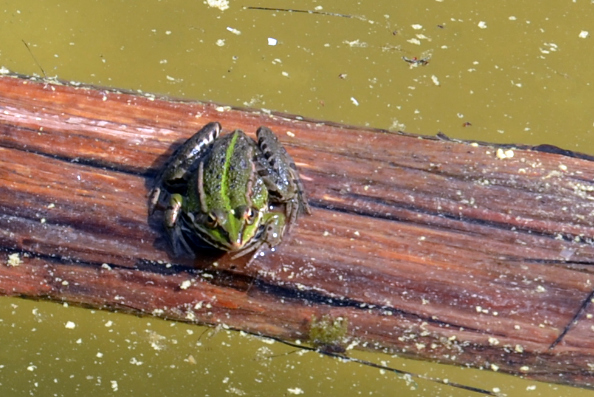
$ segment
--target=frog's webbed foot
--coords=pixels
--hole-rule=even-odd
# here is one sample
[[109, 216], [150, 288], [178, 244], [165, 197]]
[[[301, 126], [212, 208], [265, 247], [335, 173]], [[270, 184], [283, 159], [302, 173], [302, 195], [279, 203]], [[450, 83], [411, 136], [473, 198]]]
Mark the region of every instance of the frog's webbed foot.
[[195, 253], [185, 235], [182, 230], [182, 228], [179, 223], [178, 223], [170, 227], [166, 226], [168, 236], [170, 245], [174, 256], [177, 257], [186, 256], [195, 257]]

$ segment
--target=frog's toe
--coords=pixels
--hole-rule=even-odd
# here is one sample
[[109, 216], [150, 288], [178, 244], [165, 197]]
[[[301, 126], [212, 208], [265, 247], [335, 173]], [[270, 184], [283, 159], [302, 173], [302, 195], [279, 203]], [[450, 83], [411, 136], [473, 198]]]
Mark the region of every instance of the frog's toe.
[[299, 208], [299, 204], [294, 200], [290, 200], [285, 203], [285, 212], [287, 220], [288, 227], [288, 231], [290, 231], [295, 223], [296, 220], [298, 216]]
[[311, 208], [307, 199], [304, 192], [301, 190], [299, 193], [299, 200], [298, 198], [299, 204], [299, 209], [300, 207], [302, 213], [309, 215], [311, 215]]
[[161, 191], [159, 187], [155, 187], [157, 188], [152, 189], [148, 196], [148, 207], [149, 215], [152, 215], [159, 205], [160, 195]]
[[175, 226], [168, 230], [169, 236], [169, 240], [173, 253], [175, 257], [188, 256], [195, 257], [194, 251], [186, 238], [184, 234], [179, 227]]

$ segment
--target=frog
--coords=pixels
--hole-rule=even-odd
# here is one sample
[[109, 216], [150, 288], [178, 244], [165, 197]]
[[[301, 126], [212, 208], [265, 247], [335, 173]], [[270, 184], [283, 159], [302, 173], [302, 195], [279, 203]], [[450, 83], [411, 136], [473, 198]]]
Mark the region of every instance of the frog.
[[253, 253], [248, 265], [264, 250], [276, 247], [295, 224], [299, 215], [312, 213], [295, 163], [272, 131], [263, 125], [256, 130], [257, 142], [239, 129], [224, 135], [220, 122], [209, 122], [176, 150], [156, 178], [154, 187], [149, 195], [149, 215], [158, 209], [164, 210], [163, 222], [174, 257], [185, 256], [195, 257], [200, 248], [205, 246], [232, 253], [232, 260]]

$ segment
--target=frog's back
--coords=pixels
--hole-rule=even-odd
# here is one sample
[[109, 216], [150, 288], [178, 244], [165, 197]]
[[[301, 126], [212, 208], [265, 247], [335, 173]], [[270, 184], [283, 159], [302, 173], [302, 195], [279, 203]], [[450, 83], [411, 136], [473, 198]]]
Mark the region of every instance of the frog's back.
[[240, 206], [251, 206], [255, 204], [258, 208], [267, 201], [267, 192], [261, 180], [257, 175], [256, 165], [254, 159], [255, 153], [258, 149], [254, 141], [239, 129], [216, 140], [206, 158], [204, 166], [204, 192], [208, 199], [208, 209], [219, 208], [235, 209]]

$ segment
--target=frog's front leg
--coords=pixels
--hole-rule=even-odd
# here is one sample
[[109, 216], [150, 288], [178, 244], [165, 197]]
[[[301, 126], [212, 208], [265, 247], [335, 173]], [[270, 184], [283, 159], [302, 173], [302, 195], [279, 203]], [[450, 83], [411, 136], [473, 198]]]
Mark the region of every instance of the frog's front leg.
[[182, 210], [183, 202], [183, 196], [180, 194], [171, 194], [169, 202], [164, 214], [164, 223], [169, 240], [174, 256], [177, 257], [189, 255], [189, 256], [194, 257], [194, 252], [192, 248], [192, 244], [188, 241], [185, 231], [188, 228], [187, 221], [183, 216]]
[[182, 209], [183, 202], [183, 198], [181, 194], [172, 194], [168, 205], [165, 211], [164, 220], [165, 224], [167, 228], [173, 228], [177, 222]]
[[265, 224], [265, 229], [260, 239], [263, 243], [261, 244], [266, 244], [269, 249], [279, 244], [282, 240], [283, 235], [286, 224], [286, 218], [284, 214], [280, 213], [270, 213], [264, 218]]
[[169, 240], [169, 242], [175, 256], [180, 256], [186, 253], [192, 252], [186, 240], [182, 231], [182, 221], [180, 218], [183, 202], [183, 198], [181, 194], [172, 194], [165, 210], [164, 215], [164, 223]]

